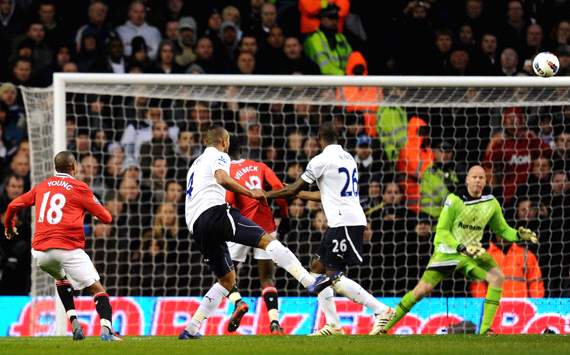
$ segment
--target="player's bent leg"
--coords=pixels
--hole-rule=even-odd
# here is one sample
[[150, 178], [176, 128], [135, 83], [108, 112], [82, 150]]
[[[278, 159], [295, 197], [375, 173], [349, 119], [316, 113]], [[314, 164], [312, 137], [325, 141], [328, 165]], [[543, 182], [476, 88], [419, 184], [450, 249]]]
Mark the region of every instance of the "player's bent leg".
[[63, 305], [69, 320], [72, 326], [73, 340], [82, 340], [85, 338], [83, 330], [77, 319], [77, 314], [75, 308], [73, 290], [71, 283], [66, 278], [55, 280], [58, 295]]
[[[493, 334], [491, 329], [500, 301], [502, 295], [504, 279], [504, 275], [498, 267], [494, 267], [487, 272], [484, 279], [488, 282], [488, 288], [484, 303], [483, 312], [483, 317], [479, 333], [482, 334]], [[475, 270], [476, 274], [480, 270]]]
[[424, 297], [432, 292], [435, 286], [445, 278], [446, 274], [440, 271], [429, 269], [425, 271], [420, 280], [413, 290], [405, 294], [400, 301], [395, 310], [395, 314], [392, 318], [386, 325], [380, 333], [386, 333], [406, 315], [413, 307], [417, 303]]
[[[229, 332], [233, 332], [237, 330], [240, 324], [243, 317], [249, 309], [248, 305], [241, 299], [241, 296], [237, 290], [236, 281], [236, 275], [235, 270], [232, 270], [222, 277], [218, 278], [218, 282], [227, 292], [227, 296], [229, 297], [230, 292], [239, 294], [239, 299], [235, 304], [234, 310], [230, 318], [227, 328]], [[208, 296], [206, 294], [205, 298]]]
[[295, 255], [279, 241], [275, 237], [265, 233], [260, 239], [257, 247], [266, 251], [267, 251], [277, 265], [283, 268], [304, 286], [307, 287], [314, 283], [315, 279], [302, 265]]

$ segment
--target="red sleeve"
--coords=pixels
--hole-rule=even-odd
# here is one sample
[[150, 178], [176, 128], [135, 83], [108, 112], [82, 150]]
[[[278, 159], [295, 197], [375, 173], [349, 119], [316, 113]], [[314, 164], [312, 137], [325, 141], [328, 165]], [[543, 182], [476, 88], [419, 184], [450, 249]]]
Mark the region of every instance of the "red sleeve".
[[34, 188], [28, 192], [23, 194], [12, 201], [8, 206], [5, 215], [4, 225], [6, 229], [12, 228], [12, 224], [14, 216], [22, 209], [24, 208], [33, 206], [35, 203], [35, 188]]
[[89, 188], [84, 188], [84, 191], [79, 191], [81, 195], [80, 197], [83, 208], [96, 217], [99, 221], [103, 223], [108, 224], [112, 222], [112, 216], [108, 210], [103, 206], [101, 204]]
[[236, 205], [236, 197], [234, 193], [228, 190], [226, 190], [226, 202], [230, 204], [232, 206], [237, 208]]
[[[281, 190], [284, 186], [282, 182], [281, 182], [272, 169], [271, 169], [265, 164], [261, 163], [264, 173], [264, 178], [267, 184], [271, 186], [272, 190]], [[276, 199], [276, 202], [280, 209], [281, 217], [288, 217], [288, 204], [286, 199]]]

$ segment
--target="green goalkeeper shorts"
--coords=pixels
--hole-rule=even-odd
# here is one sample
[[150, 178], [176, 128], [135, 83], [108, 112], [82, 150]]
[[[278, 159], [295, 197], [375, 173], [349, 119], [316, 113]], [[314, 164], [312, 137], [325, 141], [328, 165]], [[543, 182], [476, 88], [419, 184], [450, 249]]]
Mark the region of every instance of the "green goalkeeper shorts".
[[426, 270], [422, 276], [421, 280], [435, 286], [444, 279], [452, 274], [456, 270], [460, 271], [466, 276], [473, 279], [484, 280], [487, 272], [492, 269], [498, 266], [494, 259], [487, 252], [478, 258], [474, 259], [461, 253], [448, 254], [435, 251], [431, 257]]

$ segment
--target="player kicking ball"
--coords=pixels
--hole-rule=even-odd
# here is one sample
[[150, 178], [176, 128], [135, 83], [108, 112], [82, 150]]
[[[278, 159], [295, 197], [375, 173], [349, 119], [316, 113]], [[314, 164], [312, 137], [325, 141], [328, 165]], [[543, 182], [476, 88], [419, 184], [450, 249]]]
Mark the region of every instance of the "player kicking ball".
[[[266, 306], [270, 322], [270, 334], [283, 336], [284, 332], [279, 323], [278, 293], [274, 283], [275, 268], [272, 258], [266, 251], [232, 242], [227, 242], [231, 258], [235, 265], [245, 261], [249, 253], [253, 249], [253, 258], [258, 262], [258, 271], [262, 292], [262, 296]], [[229, 155], [231, 158], [230, 175], [241, 185], [249, 189], [263, 189], [263, 185], [269, 185], [274, 190], [283, 188], [283, 184], [272, 170], [263, 163], [241, 158], [241, 141], [233, 135], [230, 139]], [[254, 199], [228, 191], [226, 197], [228, 203], [238, 209], [243, 216], [251, 220], [263, 228], [265, 232], [275, 237], [280, 236], [288, 232], [289, 223], [288, 218], [288, 205], [285, 199], [277, 200], [282, 218], [277, 234], [272, 210], [266, 202]], [[248, 306], [241, 298], [236, 286], [229, 295], [229, 299], [235, 304], [235, 312], [247, 313]], [[236, 331], [236, 323], [229, 322], [228, 331]]]
[[[226, 202], [226, 189], [235, 193], [259, 200], [265, 200], [265, 191], [258, 189], [246, 189], [230, 176], [230, 158], [227, 153], [230, 145], [229, 133], [223, 127], [214, 127], [207, 132], [206, 140], [207, 148], [194, 162], [188, 171], [185, 214], [187, 224], [192, 236], [193, 243], [200, 251], [218, 280], [205, 295], [189, 323], [179, 336], [181, 340], [200, 338], [199, 330], [203, 321], [213, 313], [224, 297], [227, 297], [236, 285], [236, 276], [233, 263], [226, 242], [232, 242], [265, 250], [275, 263], [286, 270], [307, 288], [315, 283], [315, 278], [305, 269], [290, 250], [252, 221], [242, 216], [237, 209], [231, 208]], [[237, 329], [244, 312], [233, 312], [230, 321]]]
[[[334, 297], [334, 291], [372, 310], [376, 318], [370, 335], [378, 335], [394, 314], [393, 310], [377, 300], [357, 283], [343, 275], [343, 271], [349, 266], [359, 265], [362, 261], [361, 252], [364, 231], [367, 224], [366, 218], [358, 197], [358, 170], [354, 158], [337, 143], [338, 137], [337, 130], [330, 121], [321, 125], [319, 132], [319, 141], [323, 151], [310, 160], [304, 173], [293, 183], [281, 190], [268, 192], [267, 198], [291, 197], [299, 194], [299, 197], [322, 202], [323, 207], [329, 226], [325, 233], [318, 252], [320, 259], [311, 265], [311, 271], [321, 274], [314, 285], [309, 288], [310, 293], [318, 294], [319, 300]], [[334, 307], [328, 309], [321, 303], [327, 324], [313, 335], [330, 335], [343, 334], [339, 318]], [[316, 193], [302, 191], [315, 181], [319, 189]]]
[[108, 224], [112, 222], [112, 216], [98, 201], [86, 183], [73, 178], [78, 171], [75, 156], [70, 151], [62, 151], [55, 156], [54, 163], [56, 174], [40, 183], [31, 190], [12, 201], [8, 206], [5, 217], [5, 234], [8, 240], [18, 235], [14, 222], [15, 217], [21, 209], [35, 206], [35, 231], [32, 243], [32, 254], [40, 269], [52, 276], [55, 280], [58, 293], [72, 326], [74, 340], [83, 340], [85, 336], [78, 321], [74, 303], [72, 287], [77, 290], [87, 289], [94, 297], [96, 310], [100, 317], [101, 329], [101, 340], [106, 341], [115, 341], [122, 340], [114, 334], [112, 326], [112, 310], [107, 293], [99, 281], [100, 277], [89, 257], [85, 252], [84, 217], [86, 210], [101, 222]]
[[506, 223], [499, 203], [493, 195], [484, 193], [486, 182], [485, 170], [481, 166], [477, 165], [470, 168], [466, 180], [466, 188], [456, 194], [449, 194], [446, 200], [436, 228], [434, 252], [423, 275], [415, 288], [403, 297], [396, 309], [396, 317], [385, 326], [382, 332], [387, 332], [412, 309], [414, 305], [427, 295], [432, 292], [435, 287], [455, 270], [461, 271], [464, 275], [473, 279], [487, 281], [489, 285], [483, 308], [483, 317], [479, 334], [494, 334], [491, 328], [501, 298], [504, 276], [494, 259], [486, 251], [481, 244], [485, 227], [489, 225], [492, 231], [509, 241], [514, 242], [521, 240], [538, 243], [537, 235], [529, 229], [519, 227], [518, 231], [512, 228]]

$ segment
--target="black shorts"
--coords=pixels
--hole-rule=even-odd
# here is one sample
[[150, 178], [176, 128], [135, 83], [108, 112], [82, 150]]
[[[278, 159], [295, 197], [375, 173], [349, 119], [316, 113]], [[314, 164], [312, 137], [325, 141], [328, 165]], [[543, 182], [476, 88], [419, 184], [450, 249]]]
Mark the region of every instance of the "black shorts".
[[253, 247], [257, 247], [261, 238], [265, 233], [263, 229], [253, 222], [240, 214], [239, 210], [232, 208], [226, 204], [212, 207], [203, 212], [194, 223], [192, 237], [193, 243], [201, 253], [213, 272], [219, 279], [232, 270], [233, 264], [226, 242], [229, 241]]
[[328, 228], [325, 233], [320, 245], [318, 252], [319, 259], [325, 266], [329, 270], [342, 270], [347, 266], [359, 265], [363, 262], [361, 252], [363, 240], [364, 226], [344, 226], [340, 227]]

